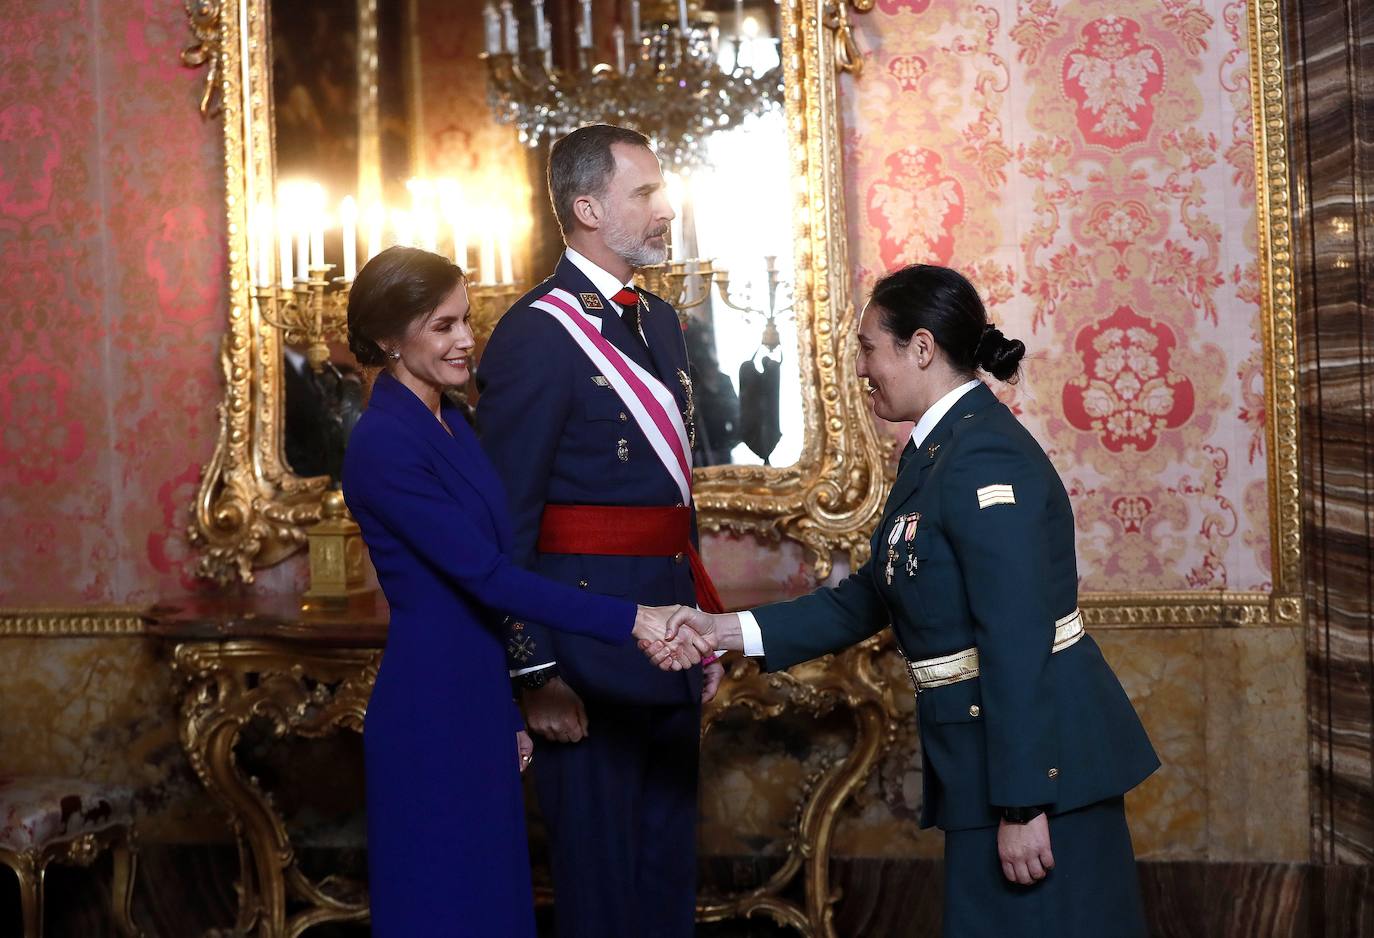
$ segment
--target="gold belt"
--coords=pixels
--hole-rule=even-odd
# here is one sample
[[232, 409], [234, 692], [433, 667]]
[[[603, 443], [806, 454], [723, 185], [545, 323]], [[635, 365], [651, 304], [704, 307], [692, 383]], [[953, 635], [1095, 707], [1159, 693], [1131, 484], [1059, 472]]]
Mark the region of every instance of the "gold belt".
[[[907, 667], [917, 694], [923, 691], [972, 679], [979, 675], [979, 661], [977, 647], [944, 656], [916, 661], [906, 660]], [[1076, 610], [1056, 621], [1052, 653], [1057, 653], [1075, 644], [1085, 633], [1080, 609]]]

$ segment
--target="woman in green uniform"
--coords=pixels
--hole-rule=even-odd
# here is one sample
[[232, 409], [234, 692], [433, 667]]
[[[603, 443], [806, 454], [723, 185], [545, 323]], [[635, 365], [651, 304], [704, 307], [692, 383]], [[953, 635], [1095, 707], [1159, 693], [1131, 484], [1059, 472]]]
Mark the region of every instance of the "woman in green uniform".
[[923, 825], [944, 829], [946, 872], [944, 935], [959, 938], [1038, 936], [1120, 938], [1145, 934], [1138, 880], [1121, 797], [1159, 767], [1158, 759], [1126, 694], [1081, 622], [1071, 504], [1057, 472], [1036, 440], [976, 376], [980, 369], [1003, 381], [1015, 381], [1025, 346], [991, 327], [975, 289], [953, 269], [913, 264], [878, 282], [859, 325], [858, 374], [867, 380], [876, 415], [892, 422], [916, 421], [866, 564], [838, 585], [799, 599], [717, 617], [688, 609], [675, 622], [697, 630], [703, 648], [743, 650], [771, 672], [845, 648], [872, 636], [890, 622], [916, 689], [924, 773]]

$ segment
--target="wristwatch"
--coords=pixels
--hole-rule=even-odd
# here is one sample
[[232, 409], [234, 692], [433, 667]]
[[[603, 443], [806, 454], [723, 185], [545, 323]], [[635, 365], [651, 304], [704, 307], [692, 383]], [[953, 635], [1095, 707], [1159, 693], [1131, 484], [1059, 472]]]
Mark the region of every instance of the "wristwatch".
[[514, 679], [521, 688], [529, 690], [536, 690], [541, 688], [554, 678], [560, 676], [556, 663], [549, 666], [517, 675]]
[[1021, 807], [1005, 807], [1001, 808], [1003, 820], [1015, 824], [1026, 824], [1043, 814], [1044, 806], [1023, 806]]

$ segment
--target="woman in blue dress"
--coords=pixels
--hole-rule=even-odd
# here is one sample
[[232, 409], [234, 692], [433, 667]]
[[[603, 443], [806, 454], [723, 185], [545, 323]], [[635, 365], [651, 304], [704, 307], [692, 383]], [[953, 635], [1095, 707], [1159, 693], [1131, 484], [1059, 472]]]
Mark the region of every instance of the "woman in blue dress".
[[[534, 936], [533, 909], [520, 774], [532, 750], [512, 698], [505, 657], [507, 616], [615, 643], [662, 636], [670, 608], [654, 609], [568, 587], [518, 568], [506, 557], [512, 535], [503, 487], [466, 422], [442, 391], [468, 380], [474, 340], [468, 324], [469, 305], [460, 269], [439, 254], [396, 246], [368, 261], [351, 287], [348, 311], [349, 344], [360, 365], [382, 365], [367, 409], [353, 431], [344, 461], [343, 484], [347, 504], [360, 525], [391, 613], [387, 645], [368, 709], [364, 734], [372, 932], [380, 938]], [[695, 652], [683, 648], [680, 668], [697, 662]]]

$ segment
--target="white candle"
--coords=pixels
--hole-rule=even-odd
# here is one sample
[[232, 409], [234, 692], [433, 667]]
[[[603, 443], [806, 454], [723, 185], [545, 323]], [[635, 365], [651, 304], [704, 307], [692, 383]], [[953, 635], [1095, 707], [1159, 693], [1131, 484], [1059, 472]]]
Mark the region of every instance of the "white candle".
[[409, 213], [397, 210], [393, 212], [394, 245], [414, 246], [413, 227], [413, 219]]
[[482, 235], [480, 250], [480, 282], [486, 284], [494, 283], [496, 278], [495, 261], [495, 247], [492, 233], [487, 229]]
[[593, 44], [592, 0], [582, 0], [582, 12], [583, 44], [585, 48], [591, 48]]
[[615, 49], [616, 63], [616, 68], [619, 73], [624, 74], [626, 62], [625, 35], [624, 29], [617, 23], [613, 30], [613, 40]]
[[633, 45], [639, 45], [641, 37], [640, 20], [640, 4], [639, 0], [631, 0], [630, 5], [630, 40]]
[[685, 35], [688, 31], [688, 16], [686, 0], [678, 0], [679, 20], [680, 31]]
[[518, 35], [517, 24], [513, 9], [512, 0], [502, 0], [500, 7], [501, 20], [503, 29], [505, 52], [514, 55], [518, 53]]
[[543, 0], [533, 0], [533, 21], [537, 47], [540, 51], [549, 48], [548, 42], [549, 38], [546, 34], [546, 28]]
[[465, 231], [463, 227], [462, 197], [461, 188], [457, 182], [451, 179], [441, 179], [438, 184], [439, 203], [444, 222], [451, 233], [453, 244], [453, 258], [455, 263], [467, 273], [467, 255], [468, 249]]
[[296, 275], [302, 279], [308, 279], [309, 253], [309, 225], [307, 215], [302, 211], [297, 218], [296, 237]]
[[495, 6], [489, 1], [483, 10], [485, 33], [485, 44], [486, 52], [490, 55], [500, 54], [501, 48], [501, 30], [500, 17]]
[[290, 225], [284, 212], [278, 220], [278, 244], [281, 285], [283, 289], [290, 290], [293, 285], [292, 256], [292, 235]]
[[342, 234], [343, 260], [343, 278], [351, 283], [356, 277], [357, 260], [356, 255], [356, 234], [357, 212], [356, 203], [352, 197], [348, 196], [343, 199], [340, 205], [340, 214]]
[[367, 256], [369, 260], [377, 255], [382, 249], [382, 244], [385, 212], [381, 204], [374, 201], [369, 207], [367, 212], [368, 240]]
[[500, 282], [504, 284], [510, 284], [514, 283], [510, 233], [508, 229], [501, 232], [499, 247], [500, 266], [501, 276]]
[[734, 8], [735, 14], [736, 57], [738, 57], [739, 45], [743, 33], [744, 11], [743, 0], [735, 0]]
[[324, 265], [324, 214], [317, 209], [310, 214], [310, 262], [312, 267], [319, 267]]

